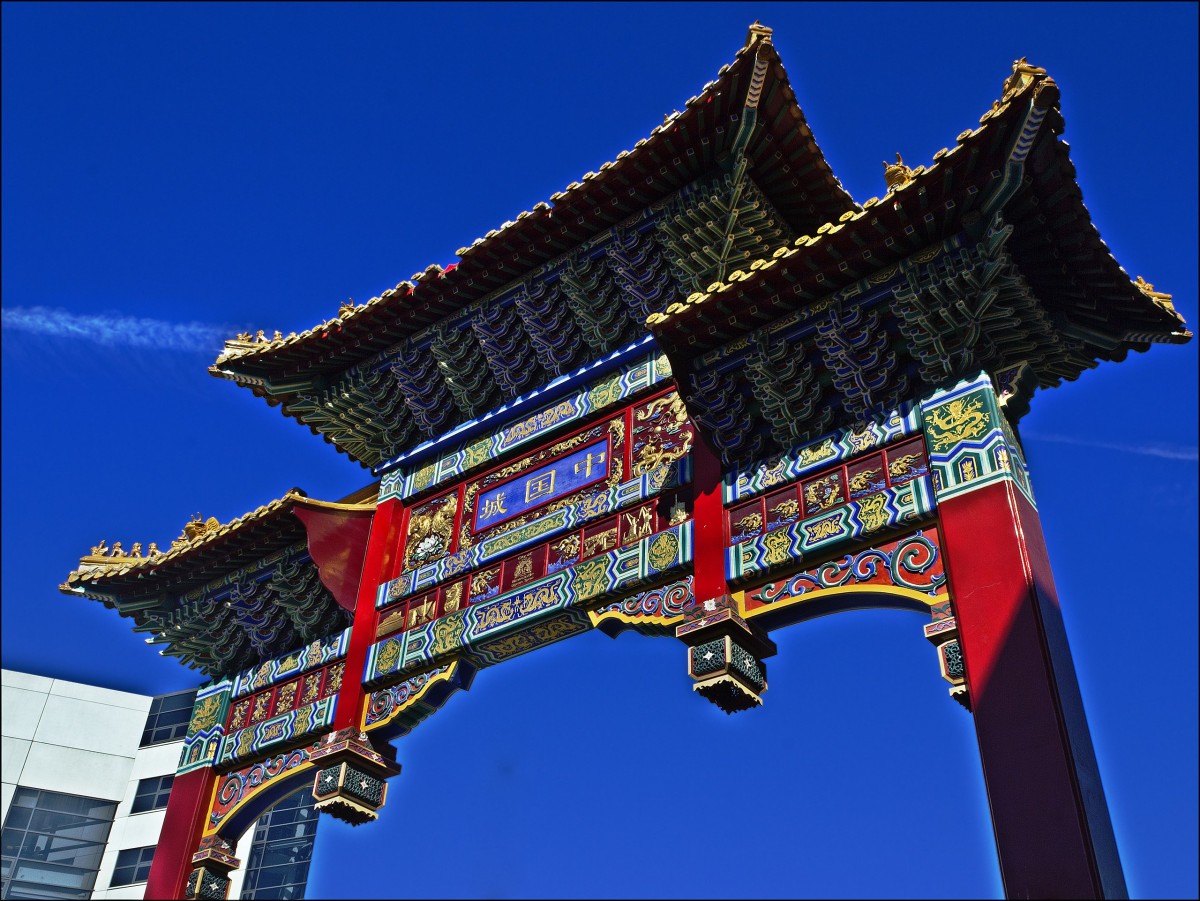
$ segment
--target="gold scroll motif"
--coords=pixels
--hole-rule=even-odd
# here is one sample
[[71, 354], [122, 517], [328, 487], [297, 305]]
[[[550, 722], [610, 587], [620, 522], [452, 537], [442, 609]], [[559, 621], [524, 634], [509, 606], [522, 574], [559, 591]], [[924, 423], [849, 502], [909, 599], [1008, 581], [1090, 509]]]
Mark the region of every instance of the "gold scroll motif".
[[606, 560], [602, 558], [582, 562], [574, 568], [574, 585], [577, 596], [580, 601], [586, 601], [603, 593], [607, 587], [607, 569]]
[[651, 542], [647, 552], [647, 559], [650, 566], [657, 571], [663, 570], [674, 565], [678, 561], [679, 551], [679, 542], [677, 536], [672, 532], [663, 532]]
[[554, 585], [546, 584], [533, 590], [479, 609], [477, 616], [477, 630], [483, 631], [507, 624], [532, 613], [551, 607], [559, 600]]
[[824, 510], [842, 504], [841, 487], [836, 473], [807, 484], [804, 489], [806, 507], [810, 510]]
[[929, 426], [932, 449], [938, 452], [949, 449], [959, 442], [980, 437], [991, 427], [990, 416], [983, 409], [983, 398], [977, 396], [956, 399], [933, 409], [926, 419]]
[[769, 531], [763, 538], [765, 564], [769, 566], [784, 563], [791, 559], [791, 539], [786, 530]]
[[[661, 415], [663, 419], [652, 428], [646, 438], [646, 443], [638, 452], [637, 459], [633, 465], [633, 475], [641, 475], [684, 457], [692, 448], [694, 437], [689, 425], [688, 414], [681, 397], [676, 391], [652, 401], [635, 412], [638, 422], [649, 420]], [[671, 442], [677, 437], [681, 437], [681, 443], [676, 445]]]
[[446, 587], [444, 591], [444, 597], [443, 612], [448, 614], [461, 609], [463, 597], [464, 582], [460, 581]]
[[886, 493], [878, 492], [859, 499], [859, 518], [866, 532], [874, 532], [886, 526], [888, 522], [888, 515], [886, 507]]

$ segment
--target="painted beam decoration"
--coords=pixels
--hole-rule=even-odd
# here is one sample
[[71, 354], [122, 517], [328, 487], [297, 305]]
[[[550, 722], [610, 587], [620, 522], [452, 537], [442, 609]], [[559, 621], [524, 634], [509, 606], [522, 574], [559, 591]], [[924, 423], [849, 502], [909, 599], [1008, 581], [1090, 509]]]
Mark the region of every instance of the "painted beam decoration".
[[482, 653], [494, 639], [537, 625], [547, 628], [551, 619], [577, 620], [582, 627], [565, 633], [562, 625], [543, 633], [547, 641], [573, 634], [590, 625], [585, 609], [615, 594], [673, 575], [691, 562], [691, 522], [686, 522], [620, 548], [583, 561], [550, 576], [378, 642], [370, 648], [364, 681], [372, 684], [396, 673], [415, 672], [450, 657], [473, 652]]
[[937, 391], [921, 405], [934, 487], [938, 500], [944, 500], [1002, 480], [1011, 482], [1036, 510], [1023, 452], [1006, 417], [1000, 409], [995, 385], [985, 372], [976, 377], [961, 381], [953, 388]]

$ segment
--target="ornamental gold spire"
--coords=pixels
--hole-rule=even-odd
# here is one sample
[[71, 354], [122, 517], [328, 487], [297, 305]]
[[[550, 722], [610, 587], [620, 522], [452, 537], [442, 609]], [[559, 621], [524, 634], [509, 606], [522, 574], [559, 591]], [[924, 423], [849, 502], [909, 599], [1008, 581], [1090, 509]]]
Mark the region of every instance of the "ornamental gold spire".
[[903, 186], [914, 179], [916, 171], [904, 164], [900, 153], [896, 152], [896, 163], [890, 164], [885, 161], [883, 163], [885, 180], [888, 190], [891, 191]]

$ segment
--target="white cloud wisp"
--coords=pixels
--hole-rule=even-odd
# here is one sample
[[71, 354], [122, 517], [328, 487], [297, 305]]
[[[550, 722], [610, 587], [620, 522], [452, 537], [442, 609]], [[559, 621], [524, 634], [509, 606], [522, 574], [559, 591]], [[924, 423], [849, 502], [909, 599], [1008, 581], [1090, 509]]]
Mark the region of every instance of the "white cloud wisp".
[[198, 322], [176, 323], [156, 319], [108, 314], [79, 314], [53, 308], [35, 306], [2, 308], [2, 327], [53, 337], [80, 339], [111, 347], [130, 347], [218, 353], [225, 339], [235, 332], [235, 328]]
[[1166, 444], [1126, 444], [1092, 441], [1066, 436], [1037, 433], [1023, 433], [1022, 438], [1029, 440], [1069, 444], [1136, 454], [1174, 460], [1195, 461], [1200, 460], [1200, 448]]

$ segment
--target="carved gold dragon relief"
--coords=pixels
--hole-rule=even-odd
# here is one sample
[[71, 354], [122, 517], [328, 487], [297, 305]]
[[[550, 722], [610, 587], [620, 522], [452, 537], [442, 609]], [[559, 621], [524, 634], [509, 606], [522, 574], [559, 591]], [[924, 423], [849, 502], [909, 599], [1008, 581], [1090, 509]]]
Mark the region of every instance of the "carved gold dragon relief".
[[983, 399], [977, 396], [957, 399], [936, 408], [926, 418], [931, 434], [931, 445], [935, 451], [943, 451], [962, 441], [978, 438], [991, 428], [991, 421], [987, 412], [983, 410]]

